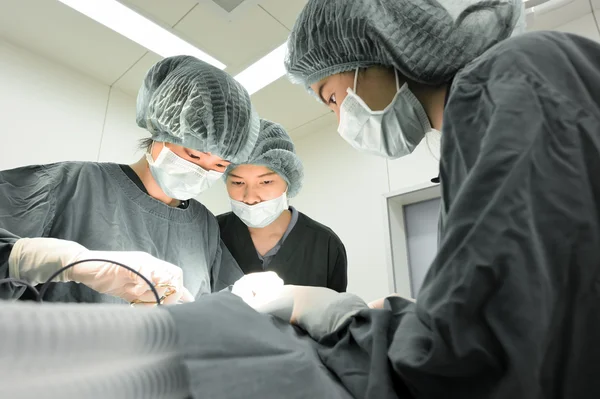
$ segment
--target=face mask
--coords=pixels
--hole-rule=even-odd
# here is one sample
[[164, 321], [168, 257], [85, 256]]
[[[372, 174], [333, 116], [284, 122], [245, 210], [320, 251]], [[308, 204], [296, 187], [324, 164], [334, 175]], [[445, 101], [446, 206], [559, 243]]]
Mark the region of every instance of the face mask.
[[222, 177], [223, 174], [215, 171], [208, 171], [193, 163], [179, 157], [175, 154], [167, 147], [163, 144], [163, 148], [155, 161], [149, 152], [146, 156], [149, 165], [151, 173], [157, 183], [166, 195], [177, 200], [187, 200], [195, 197], [206, 190]]
[[249, 227], [254, 228], [264, 228], [272, 223], [288, 208], [287, 193], [284, 192], [280, 197], [253, 205], [249, 205], [243, 202], [231, 200], [232, 211], [236, 215]]
[[348, 94], [340, 107], [340, 123], [337, 131], [347, 142], [360, 151], [386, 157], [390, 159], [396, 159], [411, 153], [431, 127], [426, 112], [419, 101], [405, 84], [399, 88], [398, 76], [396, 72], [396, 84], [397, 92], [391, 103], [382, 111], [372, 111], [369, 107], [356, 93], [356, 88], [358, 73], [357, 69], [354, 82], [354, 89], [347, 88]]

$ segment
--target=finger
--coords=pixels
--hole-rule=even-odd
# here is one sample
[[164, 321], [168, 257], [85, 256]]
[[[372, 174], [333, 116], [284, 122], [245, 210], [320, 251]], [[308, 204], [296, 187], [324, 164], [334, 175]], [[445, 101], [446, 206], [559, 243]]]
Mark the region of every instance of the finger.
[[384, 304], [385, 298], [383, 298], [371, 302], [368, 304], [369, 308], [374, 309], [382, 309]]
[[196, 301], [194, 296], [189, 290], [184, 287], [183, 288], [183, 294], [180, 299], [179, 301], [183, 303], [187, 303]]
[[[132, 286], [132, 287], [128, 289], [123, 297], [126, 300], [131, 303], [136, 302], [141, 302], [155, 304], [157, 303], [157, 299], [152, 290], [147, 289], [140, 294], [141, 290], [139, 286]], [[165, 292], [167, 289], [165, 286], [156, 288], [159, 298], [160, 299], [165, 297]]]
[[152, 273], [147, 267], [137, 267], [129, 265], [128, 266], [133, 268], [137, 272], [135, 272], [119, 267], [118, 271], [119, 277], [126, 276], [128, 281], [137, 285], [146, 284], [148, 287], [148, 283], [142, 278], [142, 276], [148, 280], [148, 281], [153, 282], [153, 278]]
[[166, 291], [166, 296], [170, 296], [178, 292], [183, 292], [183, 276], [180, 274], [163, 273], [159, 274], [156, 274], [154, 279], [157, 287], [161, 287], [165, 286], [169, 288]]
[[247, 297], [252, 296], [252, 287], [251, 285], [246, 283], [247, 282], [242, 282], [240, 283], [235, 283], [231, 291], [233, 294], [243, 298]]
[[130, 307], [139, 308], [149, 308], [156, 307], [157, 305], [155, 302], [153, 303], [140, 302], [138, 303], [134, 302], [130, 304], [132, 306]]
[[[133, 296], [133, 298], [138, 299], [145, 301], [156, 301], [156, 297], [154, 293], [147, 283], [143, 283], [138, 285], [132, 286], [130, 290], [129, 289], [129, 294]], [[158, 294], [159, 298], [164, 297], [170, 287], [165, 286], [155, 286], [154, 288]]]
[[193, 295], [183, 286], [180, 290], [166, 297], [163, 302], [164, 305], [172, 305], [182, 303], [187, 303], [192, 302], [195, 300]]

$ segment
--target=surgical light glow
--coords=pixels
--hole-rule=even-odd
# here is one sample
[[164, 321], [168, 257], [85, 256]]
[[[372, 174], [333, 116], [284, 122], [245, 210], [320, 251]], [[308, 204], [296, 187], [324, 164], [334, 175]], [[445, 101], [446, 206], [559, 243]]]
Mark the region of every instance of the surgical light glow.
[[178, 55], [191, 55], [220, 69], [225, 69], [226, 65], [162, 27], [115, 0], [57, 0], [62, 3], [115, 31], [153, 52], [163, 57], [168, 57]]
[[272, 83], [276, 80], [285, 75], [286, 72], [284, 64], [284, 60], [287, 48], [287, 42], [286, 42], [235, 76], [235, 79], [241, 83], [251, 95]]

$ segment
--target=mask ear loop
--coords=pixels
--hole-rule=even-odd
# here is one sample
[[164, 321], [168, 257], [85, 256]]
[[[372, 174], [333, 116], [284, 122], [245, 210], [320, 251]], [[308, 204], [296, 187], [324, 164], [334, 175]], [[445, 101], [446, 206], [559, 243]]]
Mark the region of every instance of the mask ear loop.
[[354, 83], [353, 90], [355, 94], [357, 94], [356, 89], [357, 91], [357, 80], [358, 78], [359, 68], [356, 68], [355, 72]]
[[[149, 152], [151, 156], [152, 154], [153, 148], [155, 143], [156, 143], [154, 140], [151, 146], [150, 150]], [[162, 142], [163, 146], [163, 150], [166, 147], [165, 142]]]
[[401, 91], [400, 90], [400, 86], [399, 82], [398, 71], [394, 68], [396, 83], [397, 92]]

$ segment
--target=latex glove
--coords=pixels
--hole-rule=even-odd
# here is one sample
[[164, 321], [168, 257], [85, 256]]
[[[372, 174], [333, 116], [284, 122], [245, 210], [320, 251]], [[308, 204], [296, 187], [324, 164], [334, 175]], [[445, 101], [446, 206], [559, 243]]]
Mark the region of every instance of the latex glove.
[[[183, 285], [183, 271], [179, 267], [156, 258], [145, 252], [85, 251], [78, 256], [76, 260], [97, 259], [105, 259], [119, 262], [132, 268], [141, 274], [154, 284], [159, 296], [165, 299], [161, 302], [167, 304], [175, 304], [179, 302], [194, 302], [194, 297]], [[99, 292], [119, 297], [131, 302], [137, 302], [155, 304], [156, 299], [147, 283], [136, 274], [111, 262], [97, 262], [93, 261], [79, 264], [64, 272], [68, 280], [82, 283]]]
[[349, 318], [362, 309], [367, 309], [368, 305], [357, 296], [349, 293], [339, 293], [330, 289], [322, 287], [295, 286], [286, 285], [279, 293], [278, 297], [269, 301], [259, 297], [255, 299], [260, 303], [255, 309], [262, 313], [268, 313], [289, 321], [301, 327], [317, 340], [334, 331]]
[[[401, 297], [401, 295], [397, 294], [394, 293], [386, 297], [381, 298], [376, 300], [369, 303], [368, 306], [373, 309], [383, 309], [384, 307], [385, 300], [386, 298], [394, 296]], [[403, 298], [405, 299], [414, 303], [415, 303], [415, 300], [411, 298]]]
[[283, 288], [285, 282], [274, 272], [271, 271], [267, 272], [260, 272], [247, 274], [234, 283], [231, 293], [240, 297], [248, 304], [253, 307], [259, 306], [261, 303], [268, 302], [278, 297], [280, 292]]
[[14, 245], [9, 258], [9, 277], [24, 279], [34, 285], [44, 283], [52, 274], [68, 264], [87, 259], [104, 259], [108, 261], [84, 262], [66, 270], [52, 281], [57, 282], [65, 282], [72, 281], [84, 284], [98, 292], [122, 298], [131, 303], [135, 301], [150, 302], [156, 301], [148, 284], [140, 277], [134, 273], [113, 263], [118, 262], [128, 266], [139, 272], [156, 285], [159, 296], [170, 295], [165, 298], [164, 303], [190, 302], [194, 300], [190, 292], [183, 287], [183, 272], [179, 267], [158, 259], [144, 252], [90, 251], [79, 244], [71, 241], [49, 238], [24, 238], [17, 241]]

